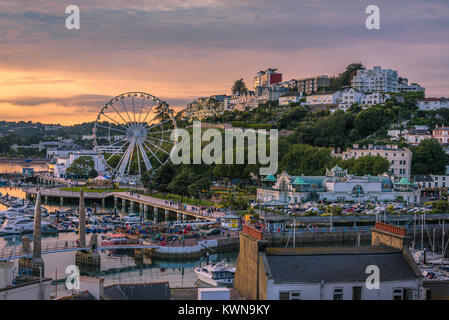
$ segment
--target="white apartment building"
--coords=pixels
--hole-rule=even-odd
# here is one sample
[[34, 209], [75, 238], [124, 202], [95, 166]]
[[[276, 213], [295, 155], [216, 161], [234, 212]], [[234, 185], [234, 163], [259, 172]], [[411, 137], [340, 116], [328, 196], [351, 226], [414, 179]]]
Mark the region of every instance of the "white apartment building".
[[425, 92], [425, 88], [416, 83], [408, 84], [408, 79], [399, 77], [399, 81], [398, 88], [400, 92]]
[[103, 174], [107, 172], [106, 161], [102, 155], [100, 155], [94, 151], [85, 150], [83, 151], [78, 151], [70, 153], [67, 155], [61, 156], [57, 158], [55, 166], [54, 165], [53, 175], [58, 178], [65, 177], [66, 169], [77, 159], [82, 156], [89, 156], [93, 158], [94, 162], [94, 168], [99, 174]]
[[449, 127], [440, 127], [437, 125], [435, 129], [433, 131], [433, 135], [432, 135], [441, 145], [445, 145], [449, 144]]
[[388, 94], [377, 92], [373, 93], [367, 94], [361, 99], [361, 103], [360, 104], [364, 106], [370, 106], [374, 105], [381, 104], [385, 103], [390, 97], [390, 95]]
[[411, 129], [404, 136], [405, 139], [408, 144], [416, 146], [420, 144], [423, 141], [427, 139], [431, 139], [432, 138], [432, 134], [431, 132], [427, 130]]
[[386, 69], [382, 69], [379, 65], [372, 68], [374, 69], [358, 70], [356, 76], [352, 80], [352, 87], [358, 90], [366, 93], [369, 92], [398, 92], [398, 73], [396, 70]]
[[306, 104], [309, 105], [327, 105], [336, 104], [340, 103], [342, 96], [342, 92], [340, 91], [331, 91], [329, 92], [325, 92], [313, 94], [309, 96], [306, 97]]
[[367, 96], [365, 94], [353, 88], [348, 88], [350, 89], [345, 89], [342, 93], [342, 95], [340, 105], [342, 107], [350, 107], [353, 103], [361, 104], [362, 99]]
[[289, 92], [279, 97], [279, 105], [284, 105], [282, 106], [288, 105], [291, 103], [299, 103], [303, 96], [302, 92]]
[[428, 98], [418, 101], [417, 105], [420, 111], [421, 110], [427, 111], [432, 110], [437, 110], [441, 108], [449, 108], [449, 99], [447, 98], [441, 97], [443, 98]]
[[360, 148], [358, 144], [354, 144], [352, 149], [348, 149], [343, 152], [338, 152], [332, 151], [331, 154], [333, 156], [339, 157], [345, 160], [353, 158], [357, 159], [361, 157], [370, 155], [373, 156], [380, 156], [386, 158], [390, 163], [390, 173], [398, 177], [404, 177], [409, 178], [411, 173], [411, 169], [412, 153], [408, 148], [401, 149], [396, 145], [368, 145], [368, 147], [362, 146]]
[[417, 175], [413, 177], [415, 182], [419, 187], [422, 191], [436, 191], [439, 189], [447, 189], [449, 186], [449, 175], [447, 174], [445, 175]]

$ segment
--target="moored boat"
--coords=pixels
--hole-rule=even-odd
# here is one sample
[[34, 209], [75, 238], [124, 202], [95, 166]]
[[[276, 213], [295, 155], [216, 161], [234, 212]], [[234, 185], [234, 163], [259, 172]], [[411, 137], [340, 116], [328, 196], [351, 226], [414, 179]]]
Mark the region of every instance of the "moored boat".
[[214, 264], [210, 264], [203, 267], [199, 266], [194, 269], [194, 271], [200, 281], [204, 282], [211, 285], [215, 286], [226, 285], [224, 286], [232, 285], [234, 281], [235, 272], [235, 268], [229, 266], [223, 262], [219, 262]]

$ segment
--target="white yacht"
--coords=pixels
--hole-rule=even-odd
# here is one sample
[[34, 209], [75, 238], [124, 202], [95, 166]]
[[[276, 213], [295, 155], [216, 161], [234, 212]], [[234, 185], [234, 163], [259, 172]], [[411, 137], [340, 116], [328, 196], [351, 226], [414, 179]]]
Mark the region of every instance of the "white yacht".
[[[25, 233], [32, 233], [34, 229], [34, 220], [28, 217], [13, 217], [5, 220], [4, 224], [0, 228], [0, 235], [20, 234]], [[50, 226], [48, 222], [42, 221], [41, 224], [43, 231]]]
[[29, 213], [23, 208], [16, 208], [12, 207], [0, 212], [0, 216], [6, 216], [10, 217], [13, 216], [17, 216], [27, 214]]
[[137, 224], [141, 222], [140, 217], [140, 215], [136, 214], [130, 214], [127, 216], [125, 216], [121, 218], [122, 222], [128, 224]]
[[229, 266], [223, 262], [219, 262], [214, 264], [210, 264], [203, 267], [199, 266], [194, 269], [195, 274], [197, 275], [198, 279], [204, 282], [214, 286], [225, 285], [233, 285], [235, 273], [235, 268]]

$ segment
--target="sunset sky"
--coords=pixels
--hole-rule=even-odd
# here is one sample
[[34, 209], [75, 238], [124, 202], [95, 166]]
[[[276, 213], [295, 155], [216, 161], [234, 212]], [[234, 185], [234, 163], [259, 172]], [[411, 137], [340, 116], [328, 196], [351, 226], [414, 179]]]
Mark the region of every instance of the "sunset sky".
[[[182, 107], [198, 96], [229, 93], [234, 80], [243, 78], [250, 88], [255, 72], [270, 67], [278, 68], [285, 80], [321, 74], [337, 75], [350, 63], [360, 61], [369, 68], [375, 65], [398, 70], [399, 75], [424, 86], [428, 97], [449, 96], [449, 0], [294, 0], [94, 0], [38, 0], [0, 0], [0, 120], [20, 120], [67, 124], [94, 121], [99, 110], [111, 97], [129, 91], [145, 91], [167, 101], [171, 106]], [[365, 8], [372, 4], [380, 6], [381, 30], [366, 30], [365, 25]], [[65, 27], [67, 5], [79, 5], [81, 12], [81, 29], [69, 31]]]

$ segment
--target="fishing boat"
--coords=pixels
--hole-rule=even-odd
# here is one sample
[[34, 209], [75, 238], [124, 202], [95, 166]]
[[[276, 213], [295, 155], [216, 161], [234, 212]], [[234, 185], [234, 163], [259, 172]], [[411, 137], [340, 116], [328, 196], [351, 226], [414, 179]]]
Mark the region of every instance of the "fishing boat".
[[210, 264], [203, 267], [199, 266], [194, 269], [194, 271], [199, 280], [213, 286], [226, 285], [224, 286], [233, 285], [235, 273], [235, 268], [231, 267], [224, 263], [225, 262], [220, 261], [220, 262], [214, 264]]

